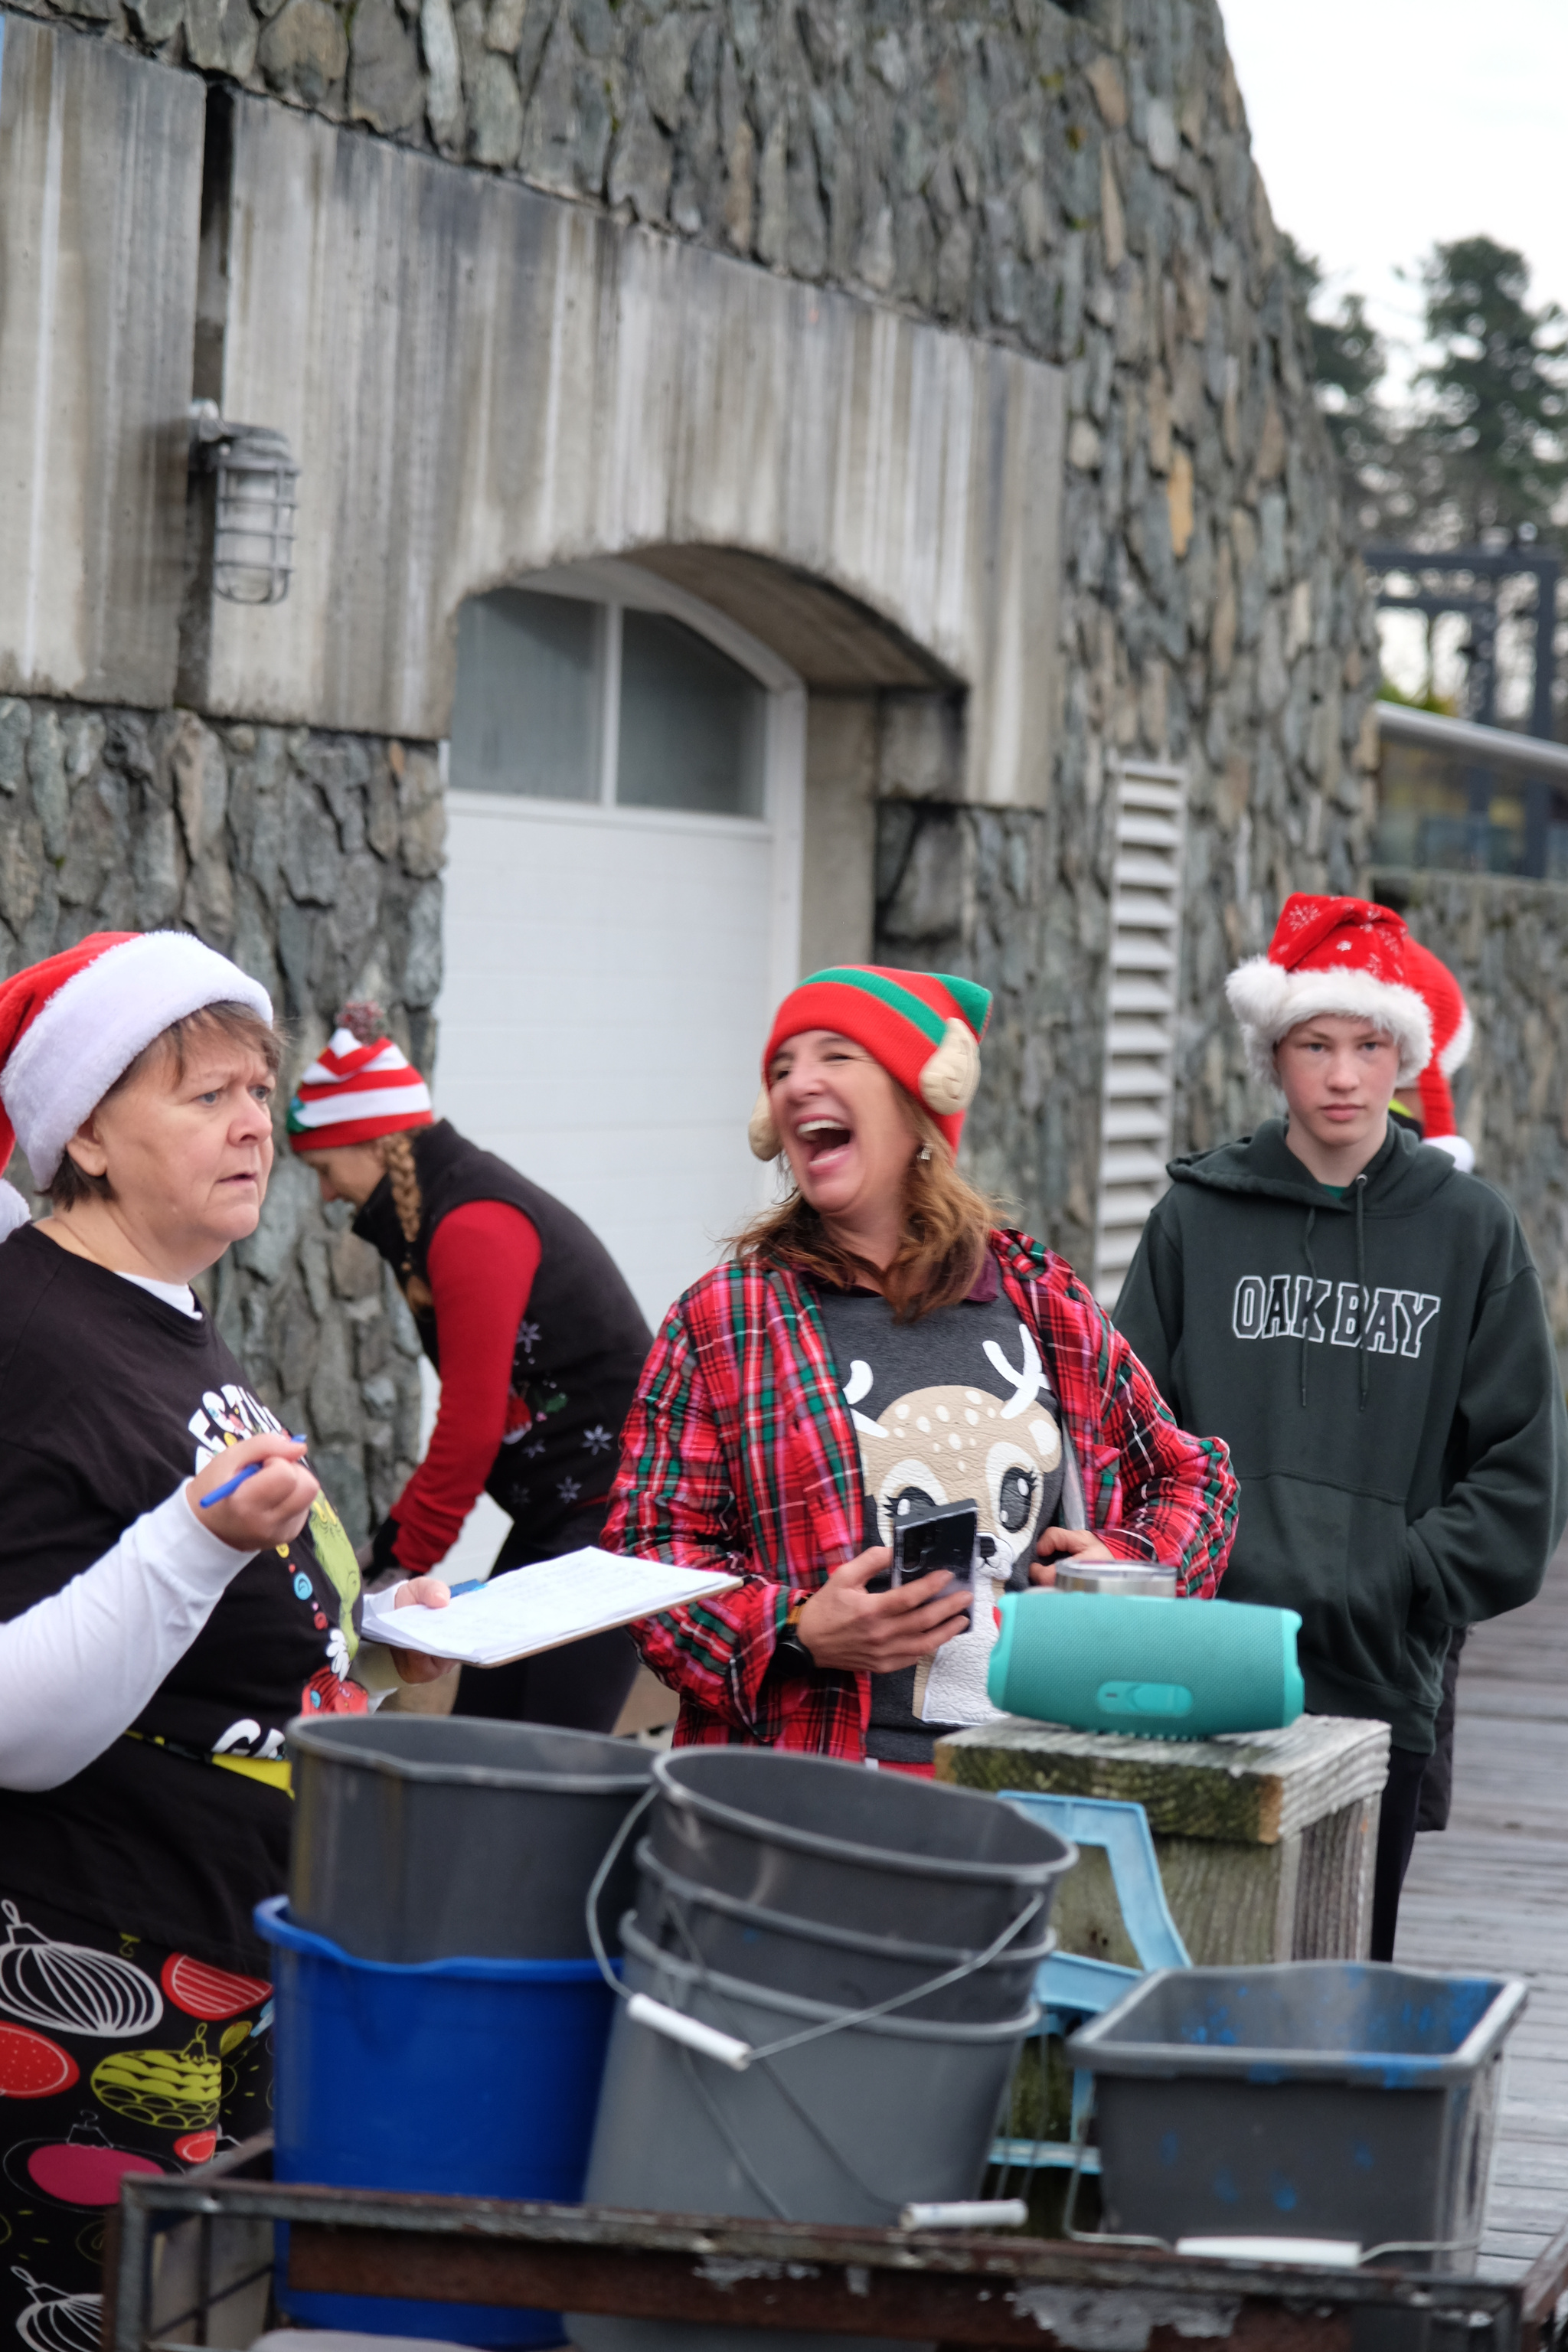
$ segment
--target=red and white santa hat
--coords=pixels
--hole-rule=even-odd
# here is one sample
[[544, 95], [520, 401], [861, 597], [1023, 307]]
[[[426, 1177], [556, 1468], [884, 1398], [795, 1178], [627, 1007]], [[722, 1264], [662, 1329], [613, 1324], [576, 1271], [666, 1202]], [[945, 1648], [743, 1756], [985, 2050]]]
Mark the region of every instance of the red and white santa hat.
[[297, 1153], [342, 1148], [434, 1123], [431, 1096], [424, 1079], [390, 1037], [382, 1033], [381, 1009], [368, 1003], [345, 1005], [325, 1052], [307, 1068], [289, 1104], [287, 1121], [291, 1148]]
[[[236, 965], [191, 934], [99, 932], [0, 982], [0, 1171], [19, 1143], [37, 1185], [47, 1186], [58, 1171], [66, 1144], [137, 1056], [174, 1022], [219, 1003], [243, 1004], [269, 1024], [273, 1009], [267, 990]], [[26, 1220], [27, 1205], [10, 1185], [0, 1185], [0, 1236]]]
[[1275, 1081], [1274, 1047], [1300, 1022], [1326, 1014], [1368, 1019], [1399, 1046], [1398, 1083], [1412, 1083], [1433, 1055], [1433, 1020], [1409, 961], [1415, 944], [1402, 919], [1388, 908], [1352, 898], [1292, 894], [1283, 908], [1267, 954], [1250, 959], [1229, 974], [1225, 992], [1242, 1031], [1251, 1074], [1263, 1084]]
[[1405, 949], [1406, 979], [1424, 997], [1431, 1020], [1433, 1051], [1415, 1079], [1421, 1105], [1422, 1141], [1449, 1153], [1462, 1171], [1469, 1172], [1475, 1166], [1474, 1148], [1458, 1130], [1449, 1079], [1467, 1059], [1474, 1038], [1473, 1022], [1458, 982], [1450, 971], [1428, 950], [1412, 938]]

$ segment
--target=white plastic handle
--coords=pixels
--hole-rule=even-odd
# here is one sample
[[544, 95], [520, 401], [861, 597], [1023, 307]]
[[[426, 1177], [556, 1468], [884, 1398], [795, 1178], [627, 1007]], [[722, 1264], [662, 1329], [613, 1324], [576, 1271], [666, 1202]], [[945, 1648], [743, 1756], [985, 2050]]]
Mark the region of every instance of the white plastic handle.
[[631, 1995], [626, 2003], [627, 2013], [635, 2021], [715, 2060], [739, 2073], [749, 2067], [754, 2053], [751, 2045], [657, 2001], [641, 1992]]
[[1028, 2207], [1023, 2199], [905, 2204], [900, 2211], [899, 2226], [904, 2230], [1016, 2228], [1023, 2227], [1028, 2220]]

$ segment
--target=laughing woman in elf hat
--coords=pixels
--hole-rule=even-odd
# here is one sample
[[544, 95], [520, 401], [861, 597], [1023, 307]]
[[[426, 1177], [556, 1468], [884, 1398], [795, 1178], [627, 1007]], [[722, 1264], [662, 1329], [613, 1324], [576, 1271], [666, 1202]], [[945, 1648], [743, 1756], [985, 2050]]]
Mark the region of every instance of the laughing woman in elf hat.
[[[506, 1570], [600, 1540], [620, 1430], [651, 1339], [637, 1306], [604, 1245], [569, 1209], [434, 1115], [426, 1085], [388, 1035], [374, 1004], [350, 1004], [325, 1052], [306, 1072], [289, 1111], [291, 1147], [318, 1174], [324, 1201], [349, 1200], [357, 1211], [353, 1228], [390, 1263], [413, 1312], [426, 1354], [442, 1375], [441, 1403], [428, 1449], [374, 1539], [372, 1571], [417, 1575], [444, 1559], [480, 1493], [488, 1492], [514, 1522], [493, 1565]], [[607, 1732], [613, 1729], [637, 1667], [630, 1637], [615, 1630], [510, 1665], [462, 1675], [455, 1712]]]
[[[990, 995], [974, 982], [949, 976], [848, 966], [816, 973], [790, 994], [774, 1018], [750, 1133], [758, 1158], [783, 1160], [785, 1198], [739, 1235], [732, 1257], [675, 1303], [656, 1342], [627, 1423], [606, 1544], [692, 1567], [730, 1566], [744, 1579], [731, 1593], [638, 1624], [644, 1659], [681, 1696], [678, 1742], [768, 1744], [927, 1774], [942, 1731], [983, 1719], [995, 1597], [1005, 1589], [1051, 1580], [1058, 1556], [1174, 1562], [1185, 1593], [1211, 1595], [1224, 1569], [1236, 1501], [1224, 1444], [1180, 1433], [1146, 1375], [1067, 1263], [1024, 1234], [1002, 1230], [954, 1163], [964, 1113], [974, 1094]], [[970, 1580], [931, 1599], [929, 1584], [873, 1591], [889, 1567], [892, 1529], [911, 1507], [973, 1500], [979, 1529]]]
[[1391, 1097], [1426, 1071], [1435, 1045], [1425, 968], [1398, 914], [1357, 898], [1295, 896], [1287, 900], [1268, 950], [1233, 971], [1226, 988], [1256, 1078], [1277, 1085], [1289, 1111], [1237, 1142], [1173, 1163], [1119, 1299], [1115, 1317], [1184, 1427], [1224, 1436], [1241, 1482], [1242, 1507], [1226, 1597], [1297, 1609], [1309, 1709], [1386, 1722], [1393, 1740], [1375, 1861], [1372, 1957], [1393, 1958], [1401, 1886], [1413, 1843], [1451, 1631], [1521, 1605], [1533, 1596], [1568, 1516], [1568, 1422], [1538, 1276], [1512, 1209], [1492, 1188], [1465, 1171], [1441, 1134], [1429, 1145], [1389, 1118]]
[[123, 2171], [174, 2171], [268, 2122], [269, 1986], [250, 1913], [286, 1883], [290, 1809], [283, 1731], [300, 1712], [363, 1710], [368, 1680], [391, 1687], [389, 1655], [358, 1648], [358, 1570], [348, 1539], [293, 1439], [254, 1393], [189, 1286], [258, 1220], [273, 1154], [269, 1101], [279, 1052], [264, 989], [189, 935], [97, 935], [0, 984], [0, 1164], [18, 1141], [51, 1212], [37, 1225], [8, 1185], [0, 1211], [0, 2310], [23, 2328], [32, 2308], [68, 2309], [89, 2339], [105, 2208]]

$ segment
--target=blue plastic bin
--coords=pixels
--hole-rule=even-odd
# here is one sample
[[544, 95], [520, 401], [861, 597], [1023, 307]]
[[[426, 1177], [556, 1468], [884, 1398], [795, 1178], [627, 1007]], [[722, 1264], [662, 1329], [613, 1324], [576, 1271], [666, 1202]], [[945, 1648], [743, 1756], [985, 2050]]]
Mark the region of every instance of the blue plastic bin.
[[[275, 2168], [278, 2179], [383, 2189], [571, 2202], [582, 2197], [615, 1999], [594, 1961], [450, 1958], [407, 1966], [358, 1959], [291, 1922], [284, 1896], [257, 1906], [256, 1927], [275, 1951], [276, 2027]], [[457, 2341], [487, 2347], [557, 2346], [565, 2335], [558, 2314], [290, 2291], [283, 2281], [287, 2253], [280, 2248], [279, 2302], [292, 2318], [308, 2326]]]

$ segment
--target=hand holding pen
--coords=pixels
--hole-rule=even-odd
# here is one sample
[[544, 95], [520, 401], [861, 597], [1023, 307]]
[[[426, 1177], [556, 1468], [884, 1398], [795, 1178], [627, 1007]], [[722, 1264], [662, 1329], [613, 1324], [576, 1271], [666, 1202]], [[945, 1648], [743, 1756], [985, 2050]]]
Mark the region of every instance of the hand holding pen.
[[235, 1549], [248, 1555], [292, 1539], [303, 1528], [319, 1485], [304, 1461], [305, 1440], [280, 1433], [268, 1433], [245, 1441], [211, 1460], [184, 1490], [195, 1517]]

